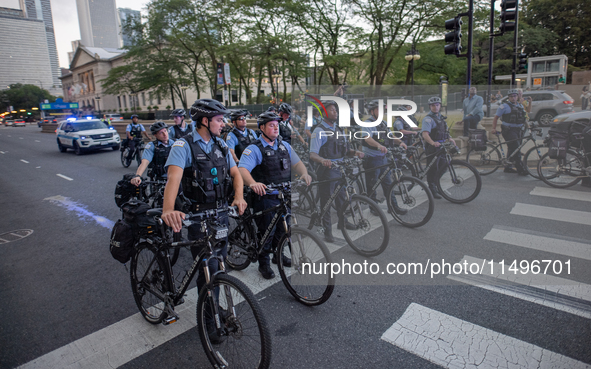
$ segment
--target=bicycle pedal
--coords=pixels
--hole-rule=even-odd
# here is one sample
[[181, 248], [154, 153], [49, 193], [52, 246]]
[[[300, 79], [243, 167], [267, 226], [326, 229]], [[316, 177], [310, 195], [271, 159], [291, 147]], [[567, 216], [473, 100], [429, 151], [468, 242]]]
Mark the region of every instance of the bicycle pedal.
[[166, 318], [162, 321], [163, 326], [164, 325], [169, 325], [178, 321], [180, 318], [176, 316], [170, 316]]

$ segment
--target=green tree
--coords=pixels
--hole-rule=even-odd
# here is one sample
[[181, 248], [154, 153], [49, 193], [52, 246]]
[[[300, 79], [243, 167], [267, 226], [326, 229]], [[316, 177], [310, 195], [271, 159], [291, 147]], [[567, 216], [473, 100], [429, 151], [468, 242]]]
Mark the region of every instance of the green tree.
[[7, 111], [9, 106], [12, 106], [15, 110], [26, 109], [30, 109], [33, 107], [39, 107], [41, 101], [47, 100], [52, 103], [56, 101], [56, 97], [52, 95], [46, 90], [42, 89], [35, 85], [23, 84], [18, 83], [16, 84], [11, 84], [8, 89], [0, 91], [0, 111], [3, 112]]

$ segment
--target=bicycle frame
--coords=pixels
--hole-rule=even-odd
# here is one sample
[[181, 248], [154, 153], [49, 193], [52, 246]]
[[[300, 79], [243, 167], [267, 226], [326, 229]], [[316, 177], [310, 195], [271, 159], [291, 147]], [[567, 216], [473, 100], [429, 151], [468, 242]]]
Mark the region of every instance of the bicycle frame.
[[[507, 161], [516, 155], [520, 153], [522, 149], [528, 142], [533, 141], [535, 147], [536, 141], [535, 136], [531, 130], [528, 135], [520, 138], [507, 141], [505, 140], [501, 141], [500, 137], [501, 133], [497, 134], [497, 138], [498, 142], [493, 149], [495, 150], [499, 148], [502, 156], [501, 161]], [[518, 147], [511, 155], [507, 157], [503, 148], [503, 145], [508, 145], [508, 143], [518, 141], [522, 139], [522, 143]], [[537, 154], [540, 154], [539, 149]]]

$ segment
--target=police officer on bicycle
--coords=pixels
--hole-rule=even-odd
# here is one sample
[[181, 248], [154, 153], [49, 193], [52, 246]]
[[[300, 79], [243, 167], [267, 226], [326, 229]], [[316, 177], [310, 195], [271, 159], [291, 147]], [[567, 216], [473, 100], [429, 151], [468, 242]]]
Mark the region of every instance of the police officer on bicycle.
[[[252, 204], [255, 212], [270, 208], [280, 203], [277, 194], [266, 194], [267, 185], [278, 184], [291, 181], [292, 168], [309, 186], [311, 179], [306, 168], [290, 145], [282, 140], [279, 134], [279, 116], [272, 112], [265, 112], [258, 117], [257, 124], [262, 133], [261, 137], [248, 147], [244, 151], [239, 164], [239, 169], [245, 185], [249, 187], [258, 195]], [[277, 247], [280, 239], [285, 233], [285, 229], [279, 224], [271, 233], [259, 257], [259, 271], [264, 279], [272, 279], [275, 275], [269, 264], [269, 253]], [[273, 213], [267, 213], [256, 219], [259, 232], [264, 233], [271, 222], [274, 215]], [[283, 254], [283, 265], [290, 267], [292, 261]], [[273, 255], [273, 263], [278, 263]]]
[[131, 116], [132, 122], [127, 126], [126, 131], [127, 140], [126, 145], [130, 148], [129, 155], [130, 155], [134, 152], [136, 144], [140, 144], [143, 136], [148, 139], [149, 138], [143, 125], [138, 123], [139, 117], [135, 114]]
[[[376, 127], [363, 127], [361, 131], [366, 133], [366, 138], [362, 142], [362, 150], [365, 155], [363, 160], [363, 164], [365, 171], [366, 188], [369, 191], [377, 181], [382, 172], [390, 168], [378, 168], [389, 163], [386, 156], [388, 148], [396, 146], [398, 144], [405, 149], [407, 146], [400, 140], [396, 138], [393, 133], [387, 126], [386, 121], [382, 120]], [[378, 119], [380, 103], [384, 105], [380, 100], [373, 100], [366, 104], [366, 109], [372, 116], [365, 122], [374, 122]], [[388, 193], [389, 187], [393, 184], [391, 174], [383, 179], [381, 183], [384, 194]], [[404, 215], [407, 211], [398, 207], [394, 197], [394, 212]], [[375, 193], [371, 197], [374, 201], [379, 202]], [[385, 114], [385, 109], [381, 111]]]
[[[322, 101], [327, 113], [323, 122], [318, 125], [311, 136], [310, 155], [310, 160], [320, 164], [317, 170], [318, 181], [333, 180], [319, 185], [318, 192], [321, 210], [325, 206], [336, 186], [337, 180], [341, 178], [341, 172], [332, 168], [332, 161], [341, 161], [346, 156], [357, 156], [363, 159], [364, 153], [351, 149], [347, 137], [343, 131], [338, 125], [338, 107], [336, 101]], [[348, 229], [356, 229], [356, 226], [345, 220], [344, 214], [340, 211], [345, 202], [345, 194], [343, 188], [335, 200], [337, 209], [338, 221], [338, 230], [344, 226]], [[332, 234], [332, 223], [330, 211], [322, 218], [322, 223], [324, 230], [324, 237], [327, 242], [334, 242], [334, 238]]]
[[291, 121], [291, 117], [293, 110], [291, 106], [287, 103], [283, 103], [278, 107], [278, 112], [280, 117], [279, 128], [279, 133], [281, 137], [282, 141], [286, 142], [291, 145], [292, 134], [294, 135], [298, 141], [302, 143], [305, 147], [307, 144], [292, 124]]
[[168, 129], [168, 134], [171, 139], [176, 140], [184, 136], [192, 131], [192, 124], [186, 124], [185, 119], [186, 113], [184, 109], [176, 109], [171, 112], [170, 116], [174, 118], [173, 119], [175, 124]]
[[146, 169], [149, 168], [148, 176], [153, 180], [160, 180], [166, 178], [165, 164], [169, 155], [171, 148], [174, 143], [174, 140], [169, 139], [168, 128], [167, 124], [162, 121], [158, 121], [150, 126], [151, 133], [156, 139], [146, 145], [142, 157], [141, 163], [136, 172], [136, 177], [132, 178], [130, 182], [136, 186], [139, 186], [141, 182], [141, 177]]
[[443, 142], [450, 140], [455, 146], [455, 141], [449, 136], [447, 124], [445, 120], [447, 118], [440, 114], [441, 104], [441, 99], [438, 97], [431, 97], [428, 101], [430, 112], [422, 119], [422, 135], [425, 145], [425, 151], [428, 166], [433, 160], [435, 163], [427, 173], [427, 181], [434, 198], [438, 200], [442, 198], [437, 189], [437, 175], [443, 164], [442, 161], [445, 160], [444, 153], [440, 148]]
[[[166, 165], [168, 178], [164, 193], [164, 201], [162, 218], [166, 224], [172, 228], [174, 232], [179, 232], [182, 227], [182, 221], [187, 216], [183, 212], [174, 210], [175, 201], [181, 184], [183, 193], [190, 201], [189, 211], [196, 212], [212, 209], [226, 209], [232, 186], [234, 190], [234, 198], [231, 205], [238, 207], [240, 215], [244, 212], [247, 205], [243, 198], [243, 181], [239, 171], [225, 143], [219, 136], [223, 125], [223, 116], [229, 112], [219, 101], [210, 99], [201, 99], [194, 102], [191, 108], [191, 117], [196, 123], [196, 129], [173, 144]], [[196, 240], [203, 237], [200, 222], [196, 222], [188, 227], [188, 240]], [[208, 263], [211, 274], [218, 270], [217, 259], [211, 257]], [[217, 255], [226, 257], [227, 251], [227, 237], [222, 248], [216, 251]], [[205, 284], [205, 276], [201, 272], [197, 279], [198, 289]], [[218, 221], [223, 224], [228, 224], [228, 214], [223, 212]], [[197, 255], [199, 250], [192, 249], [193, 258]]]
[[243, 152], [248, 146], [256, 141], [258, 137], [256, 133], [251, 129], [247, 128], [246, 117], [250, 113], [246, 110], [238, 110], [231, 113], [231, 121], [233, 125], [233, 129], [228, 134], [226, 138], [226, 142], [235, 161], [238, 163], [241, 157]]
[[521, 152], [517, 152], [512, 158], [511, 156], [518, 148], [521, 144], [523, 135], [523, 131], [527, 126], [527, 114], [522, 104], [518, 103], [519, 93], [518, 89], [512, 89], [508, 91], [508, 98], [506, 102], [500, 105], [493, 119], [492, 130], [492, 134], [498, 134], [497, 128], [497, 123], [500, 117], [502, 124], [502, 135], [507, 144], [508, 150], [508, 156], [515, 166], [516, 170], [509, 166], [503, 170], [507, 173], [517, 173], [520, 175], [528, 175], [527, 169], [523, 165], [521, 157]]
[[[420, 127], [418, 128], [419, 124], [414, 114], [407, 116], [415, 123], [416, 127], [411, 127], [401, 116], [397, 116], [393, 124], [393, 128], [404, 135], [401, 140], [408, 146], [413, 144], [414, 140], [419, 134]], [[397, 109], [400, 111], [407, 111], [413, 108], [409, 105], [402, 105]]]

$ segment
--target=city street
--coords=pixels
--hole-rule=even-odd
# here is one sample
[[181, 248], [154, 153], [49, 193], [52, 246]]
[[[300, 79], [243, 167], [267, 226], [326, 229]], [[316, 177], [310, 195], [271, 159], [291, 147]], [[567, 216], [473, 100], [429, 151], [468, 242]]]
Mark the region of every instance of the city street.
[[[278, 276], [269, 282], [260, 277], [255, 263], [242, 272], [231, 272], [255, 291], [271, 330], [273, 342], [272, 368], [461, 368], [466, 367], [495, 368], [591, 368], [591, 189], [579, 185], [562, 190], [552, 188], [533, 178], [498, 172], [482, 178], [482, 190], [475, 200], [462, 206], [436, 199], [434, 215], [427, 225], [416, 229], [404, 228], [390, 217], [390, 245], [382, 255], [367, 259], [355, 253], [336, 231], [337, 245], [330, 245], [334, 262], [378, 264], [380, 272], [336, 277], [337, 286], [328, 302], [316, 307], [306, 307], [293, 300]], [[0, 347], [0, 368], [210, 368], [195, 327], [195, 282], [179, 312], [182, 320], [169, 326], [148, 324], [140, 315], [132, 294], [128, 269], [112, 258], [108, 250], [111, 227], [121, 214], [114, 201], [115, 186], [124, 174], [134, 172], [137, 166], [122, 168], [119, 151], [105, 150], [77, 156], [71, 151], [59, 152], [54, 134], [43, 134], [36, 124], [25, 127], [0, 127], [0, 297]], [[424, 275], [385, 274], [388, 263], [420, 263], [431, 267]], [[436, 275], [433, 264], [480, 265], [484, 273], [470, 273], [450, 267]], [[539, 264], [545, 273], [532, 273], [531, 266]], [[184, 249], [181, 258], [191, 257]]]

